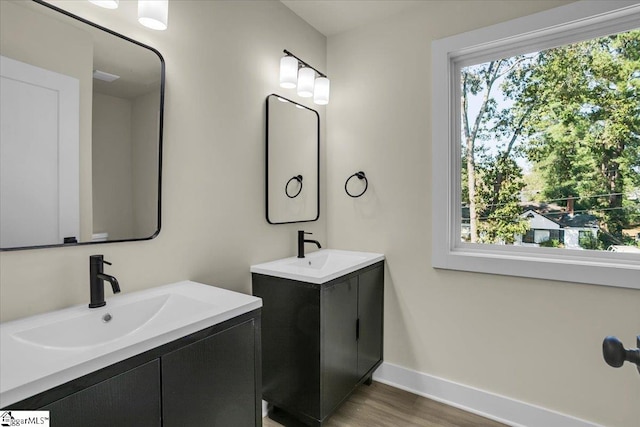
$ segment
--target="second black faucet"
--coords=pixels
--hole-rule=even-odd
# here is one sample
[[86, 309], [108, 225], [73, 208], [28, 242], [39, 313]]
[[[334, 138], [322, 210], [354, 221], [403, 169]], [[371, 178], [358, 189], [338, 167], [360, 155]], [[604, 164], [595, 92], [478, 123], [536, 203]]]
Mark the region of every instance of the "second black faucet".
[[319, 249], [321, 249], [321, 245], [320, 244], [317, 240], [305, 239], [304, 236], [306, 234], [313, 234], [310, 232], [306, 232], [302, 230], [298, 230], [298, 253], [297, 257], [300, 258], [305, 258], [304, 245], [306, 243], [312, 243], [316, 244]]

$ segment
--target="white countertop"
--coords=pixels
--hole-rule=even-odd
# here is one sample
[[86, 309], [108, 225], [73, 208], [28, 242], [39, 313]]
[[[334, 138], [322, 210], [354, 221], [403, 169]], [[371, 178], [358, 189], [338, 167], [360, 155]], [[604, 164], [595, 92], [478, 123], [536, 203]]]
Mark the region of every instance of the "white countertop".
[[[90, 310], [86, 304], [0, 324], [0, 407], [4, 407], [77, 378], [167, 343], [261, 307], [262, 303], [260, 298], [190, 281], [184, 281], [136, 292], [116, 295], [106, 298], [107, 306]], [[40, 336], [31, 332], [41, 328], [48, 332], [49, 325], [67, 325], [75, 319], [80, 322], [89, 316], [101, 318], [105, 314], [123, 307], [143, 303], [151, 298], [160, 304], [149, 319], [125, 331], [124, 335], [105, 343], [83, 343], [75, 346], [68, 344], [39, 344], [28, 341], [30, 336]], [[194, 310], [184, 310], [183, 307], [198, 307]], [[70, 336], [69, 341], [74, 344], [74, 338]]]
[[324, 249], [306, 254], [305, 258], [292, 257], [250, 266], [250, 272], [317, 284], [322, 284], [360, 269], [376, 263], [385, 259], [383, 254], [375, 253], [339, 250], [333, 249]]

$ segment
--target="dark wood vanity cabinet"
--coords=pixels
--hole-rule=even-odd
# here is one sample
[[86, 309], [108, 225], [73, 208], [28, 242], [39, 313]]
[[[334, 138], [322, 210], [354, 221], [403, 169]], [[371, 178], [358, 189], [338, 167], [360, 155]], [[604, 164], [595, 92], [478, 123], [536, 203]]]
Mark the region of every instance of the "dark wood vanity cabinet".
[[96, 427], [131, 426], [161, 426], [160, 367], [160, 362], [156, 359], [63, 398], [38, 409], [50, 411], [51, 425], [89, 426]]
[[262, 398], [273, 406], [269, 416], [288, 426], [287, 418], [291, 416], [309, 425], [320, 426], [359, 384], [370, 381], [373, 371], [382, 363], [383, 351], [383, 317], [384, 263], [380, 262], [324, 284], [315, 284], [252, 273], [253, 294], [263, 299], [262, 317], [263, 379]]
[[256, 422], [256, 411], [252, 410], [259, 401], [260, 390], [256, 390], [256, 354], [253, 325], [245, 323], [162, 356], [163, 427], [201, 426], [245, 426], [262, 425]]
[[258, 309], [148, 351], [19, 402], [9, 405], [9, 409], [22, 410], [38, 409], [50, 411], [51, 426], [90, 427], [181, 427], [186, 426], [257, 427], [262, 425], [261, 393], [261, 354], [260, 333], [261, 317]]

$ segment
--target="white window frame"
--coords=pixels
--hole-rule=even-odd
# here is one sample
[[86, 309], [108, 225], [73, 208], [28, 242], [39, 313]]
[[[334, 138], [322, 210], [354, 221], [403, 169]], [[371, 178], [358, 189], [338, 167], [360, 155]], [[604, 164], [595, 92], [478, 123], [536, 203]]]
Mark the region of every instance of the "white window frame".
[[459, 77], [461, 67], [559, 46], [605, 35], [637, 28], [640, 21], [640, 3], [636, 1], [580, 1], [539, 13], [432, 42], [432, 267], [438, 268], [602, 285], [640, 289], [640, 255], [599, 251], [586, 251], [550, 248], [537, 248], [461, 242], [460, 236], [461, 218], [461, 196], [460, 91]]

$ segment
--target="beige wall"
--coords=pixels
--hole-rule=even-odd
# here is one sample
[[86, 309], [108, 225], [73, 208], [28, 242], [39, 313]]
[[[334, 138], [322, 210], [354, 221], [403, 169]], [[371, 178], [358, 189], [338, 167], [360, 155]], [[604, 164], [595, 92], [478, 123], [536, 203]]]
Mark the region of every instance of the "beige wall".
[[132, 136], [133, 144], [132, 149], [133, 203], [133, 235], [137, 238], [145, 238], [151, 236], [156, 232], [158, 224], [157, 194], [158, 180], [158, 136], [160, 95], [157, 90], [133, 99], [132, 120]]
[[[616, 370], [607, 366], [601, 356], [601, 340], [607, 335], [617, 335], [629, 346], [635, 347], [635, 335], [640, 333], [640, 291], [623, 289], [431, 269], [431, 188], [439, 183], [431, 182], [431, 156], [430, 41], [560, 5], [562, 1], [429, 1], [399, 16], [328, 39], [328, 73], [332, 80], [332, 99], [328, 109], [327, 166], [329, 244], [335, 248], [383, 252], [387, 257], [385, 324], [385, 361], [609, 426], [637, 427], [640, 419], [640, 390], [638, 374], [632, 364]], [[362, 169], [369, 179], [369, 190], [361, 199], [350, 199], [342, 189], [346, 177]]]
[[[321, 69], [326, 65], [326, 39], [279, 2], [280, 1], [170, 1], [169, 28], [164, 33], [146, 29], [136, 23], [136, 2], [121, 2], [116, 12], [100, 8], [85, 1], [53, 2], [90, 19], [158, 49], [166, 60], [166, 96], [164, 144], [162, 231], [155, 240], [0, 253], [0, 316], [4, 321], [76, 304], [89, 303], [88, 256], [101, 253], [114, 264], [106, 270], [118, 278], [124, 293], [185, 279], [190, 279], [246, 293], [250, 292], [250, 265], [295, 254], [297, 228], [314, 232], [314, 237], [326, 244], [326, 214], [322, 205], [320, 221], [301, 225], [269, 225], [265, 219], [264, 188], [265, 166], [265, 99], [273, 92], [292, 98], [297, 96], [290, 90], [280, 90], [278, 83], [279, 62], [283, 49], [288, 49]], [[321, 132], [324, 146], [324, 108], [317, 108], [321, 116]]]
[[[92, 231], [91, 133], [92, 76], [93, 62], [93, 43], [82, 30], [57, 23], [49, 19], [45, 18], [43, 14], [26, 7], [27, 2], [2, 0], [0, 4], [0, 53], [13, 59], [79, 79], [80, 93], [80, 127], [79, 131], [80, 151], [80, 241], [90, 240]], [[66, 47], [61, 51], [56, 47], [61, 45]]]
[[93, 201], [93, 233], [109, 232], [108, 240], [117, 240], [137, 238], [147, 238], [153, 235], [157, 229], [158, 143], [158, 132], [160, 92], [156, 90], [132, 99], [126, 99], [94, 92], [93, 107]]
[[92, 149], [93, 165], [93, 227], [94, 233], [100, 233], [109, 232], [109, 240], [127, 239], [133, 235], [134, 218], [133, 205], [132, 128], [132, 104], [130, 100], [94, 92], [93, 105]]

